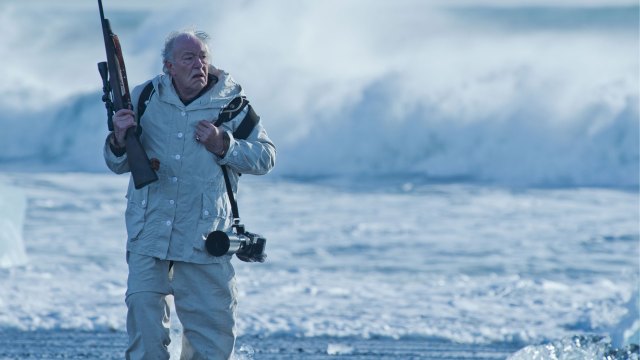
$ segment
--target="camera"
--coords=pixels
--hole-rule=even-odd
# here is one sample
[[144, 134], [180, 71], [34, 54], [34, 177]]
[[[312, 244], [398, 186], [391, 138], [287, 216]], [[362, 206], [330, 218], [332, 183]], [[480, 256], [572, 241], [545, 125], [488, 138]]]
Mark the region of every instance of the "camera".
[[229, 232], [219, 231], [220, 230], [209, 233], [205, 241], [205, 248], [210, 255], [218, 257], [228, 254], [230, 255], [235, 254], [241, 260], [247, 262], [264, 262], [267, 255], [265, 254], [266, 240], [263, 236], [245, 231], [244, 225], [240, 224], [236, 221]]

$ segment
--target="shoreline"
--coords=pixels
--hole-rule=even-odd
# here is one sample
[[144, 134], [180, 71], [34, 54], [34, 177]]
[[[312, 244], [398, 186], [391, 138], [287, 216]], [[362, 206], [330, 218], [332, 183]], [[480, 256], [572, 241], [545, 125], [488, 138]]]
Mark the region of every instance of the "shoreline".
[[[389, 338], [374, 338], [370, 339], [325, 337], [307, 338], [300, 338], [285, 336], [258, 337], [254, 336], [240, 336], [236, 341], [235, 358], [239, 360], [262, 359], [336, 359], [344, 358], [362, 360], [373, 359], [467, 359], [490, 360], [506, 359], [510, 355], [522, 348], [523, 344], [462, 344], [440, 339], [424, 338], [393, 339]], [[68, 358], [75, 359], [123, 359], [126, 346], [126, 333], [122, 331], [52, 330], [21, 331], [17, 330], [0, 330], [0, 360]]]

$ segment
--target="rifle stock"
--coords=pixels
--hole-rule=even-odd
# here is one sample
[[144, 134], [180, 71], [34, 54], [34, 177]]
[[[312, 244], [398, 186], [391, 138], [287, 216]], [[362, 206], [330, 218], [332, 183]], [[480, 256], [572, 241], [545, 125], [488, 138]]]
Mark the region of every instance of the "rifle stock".
[[151, 166], [151, 163], [137, 136], [133, 127], [126, 130], [125, 144], [126, 144], [127, 159], [134, 183], [135, 188], [139, 189], [159, 179], [157, 175]]
[[[104, 18], [104, 14], [101, 0], [98, 0], [101, 22], [104, 38], [107, 61], [107, 71], [104, 71], [104, 64], [99, 63], [98, 65], [101, 76], [103, 80], [103, 86], [104, 94], [103, 99], [107, 109], [109, 130], [114, 129], [111, 121], [113, 113], [121, 109], [132, 109], [131, 98], [128, 85], [126, 70], [118, 37], [112, 32], [109, 20]], [[125, 143], [127, 156], [127, 160], [133, 180], [135, 188], [139, 189], [157, 180], [158, 176], [153, 169], [146, 153], [141, 144], [134, 128], [129, 128], [126, 132]]]

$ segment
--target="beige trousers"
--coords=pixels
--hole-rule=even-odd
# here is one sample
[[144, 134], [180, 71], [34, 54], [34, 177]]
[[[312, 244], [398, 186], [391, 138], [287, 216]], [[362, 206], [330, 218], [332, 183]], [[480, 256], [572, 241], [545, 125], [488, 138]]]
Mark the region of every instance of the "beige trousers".
[[181, 360], [214, 359], [231, 359], [235, 342], [235, 319], [236, 297], [234, 270], [230, 262], [203, 265], [175, 261], [170, 272], [170, 261], [132, 253], [127, 253], [127, 261], [129, 266], [128, 287], [126, 295], [126, 303], [128, 308], [127, 321], [127, 330], [129, 337], [129, 346], [126, 352], [126, 359], [130, 360], [146, 359], [158, 360], [169, 359], [168, 346], [170, 341], [169, 332], [169, 307], [166, 301], [166, 295], [173, 294], [177, 315], [183, 327]]

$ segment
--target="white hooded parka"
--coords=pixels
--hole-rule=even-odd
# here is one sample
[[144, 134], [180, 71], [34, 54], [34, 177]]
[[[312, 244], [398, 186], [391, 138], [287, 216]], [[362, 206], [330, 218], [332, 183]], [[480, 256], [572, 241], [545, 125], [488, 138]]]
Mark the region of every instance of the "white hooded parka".
[[[142, 128], [140, 141], [148, 156], [159, 160], [158, 180], [136, 191], [131, 179], [126, 197], [128, 201], [125, 216], [128, 236], [127, 251], [162, 259], [204, 264], [229, 261], [229, 256], [215, 257], [208, 254], [204, 248], [204, 240], [209, 232], [216, 230], [228, 230], [232, 223], [232, 213], [221, 168], [222, 164], [228, 167], [234, 195], [237, 195], [238, 173], [260, 175], [268, 173], [275, 164], [276, 150], [260, 121], [246, 140], [234, 139], [233, 133], [244, 118], [247, 108], [233, 119], [220, 125], [230, 138], [230, 145], [223, 159], [210, 152], [194, 139], [195, 127], [200, 120], [216, 121], [221, 110], [237, 96], [243, 95], [243, 91], [228, 73], [210, 66], [210, 73], [218, 78], [217, 83], [197, 99], [185, 106], [178, 96], [168, 75], [162, 74], [151, 80], [155, 90], [139, 123]], [[129, 172], [126, 154], [118, 157], [111, 151], [107, 140], [104, 147], [104, 158], [109, 169], [118, 174]], [[135, 108], [145, 83], [132, 90], [132, 101]]]

